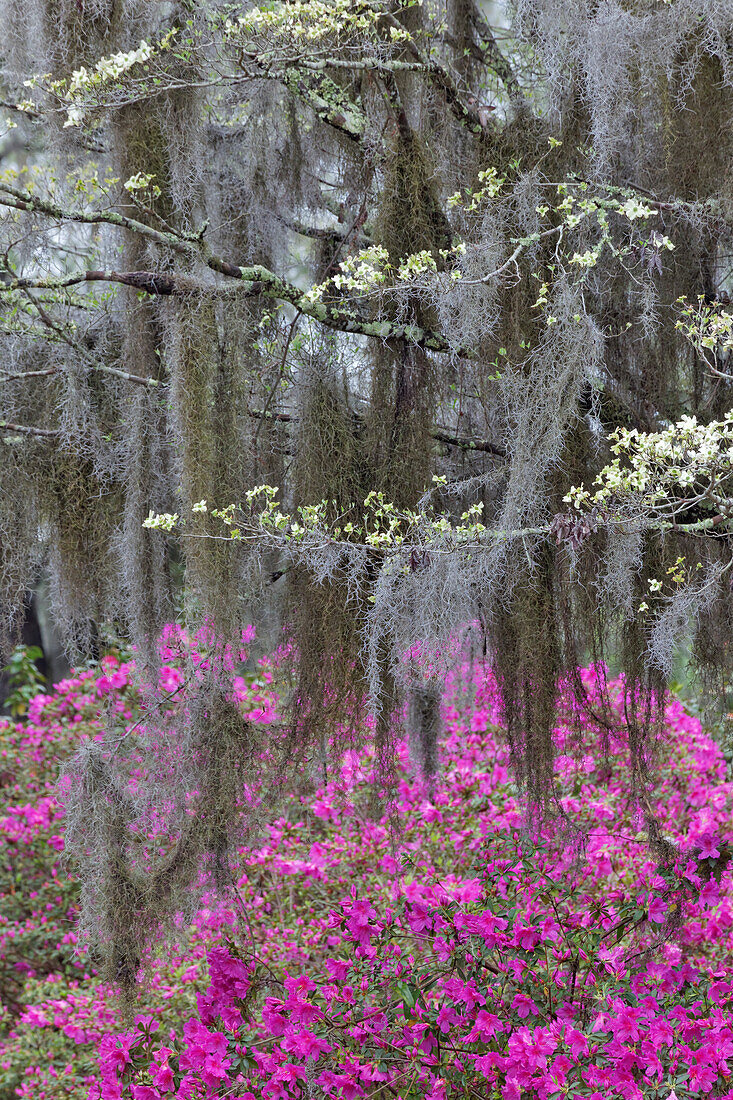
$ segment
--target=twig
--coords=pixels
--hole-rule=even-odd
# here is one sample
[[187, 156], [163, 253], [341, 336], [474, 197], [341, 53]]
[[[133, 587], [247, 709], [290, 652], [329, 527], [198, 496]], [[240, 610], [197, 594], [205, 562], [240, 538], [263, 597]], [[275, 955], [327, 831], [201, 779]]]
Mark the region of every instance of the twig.
[[0, 429], [4, 429], [15, 433], [39, 436], [43, 438], [54, 438], [60, 435], [59, 429], [44, 429], [31, 426], [21, 425], [0, 419]]

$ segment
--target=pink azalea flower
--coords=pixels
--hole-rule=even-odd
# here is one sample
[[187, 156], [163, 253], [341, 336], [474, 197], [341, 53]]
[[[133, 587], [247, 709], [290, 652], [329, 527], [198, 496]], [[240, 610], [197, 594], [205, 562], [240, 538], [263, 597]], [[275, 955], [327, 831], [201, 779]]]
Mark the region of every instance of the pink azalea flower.
[[699, 899], [705, 906], [710, 907], [717, 905], [720, 900], [720, 888], [715, 878], [711, 877], [703, 886], [699, 895]]
[[662, 899], [658, 897], [654, 897], [650, 903], [648, 911], [649, 920], [655, 923], [664, 923], [668, 909], [667, 903]]
[[467, 1036], [467, 1040], [473, 1042], [478, 1040], [482, 1042], [487, 1042], [496, 1035], [504, 1031], [504, 1026], [501, 1021], [500, 1017], [481, 1008], [475, 1018], [473, 1027]]
[[150, 1071], [151, 1080], [158, 1089], [164, 1092], [174, 1091], [175, 1083], [175, 1078], [172, 1070], [166, 1063]]
[[332, 1048], [330, 1044], [320, 1039], [313, 1033], [304, 1029], [283, 1041], [283, 1048], [298, 1055], [302, 1058], [317, 1061], [322, 1053], [329, 1052]]
[[639, 1039], [640, 1031], [639, 1022], [642, 1015], [640, 1011], [623, 1005], [618, 1011], [615, 1017], [610, 1020], [610, 1026], [616, 1038], [622, 1041], [630, 1041], [634, 1042]]
[[577, 1059], [579, 1055], [584, 1055], [588, 1053], [588, 1045], [586, 1037], [582, 1032], [568, 1025], [565, 1031], [565, 1044], [569, 1047], [573, 1057]]
[[718, 858], [721, 852], [717, 846], [717, 838], [707, 832], [698, 842], [699, 853], [698, 854], [698, 860], [713, 858]]
[[337, 981], [343, 981], [346, 977], [353, 964], [349, 960], [335, 959], [327, 959], [325, 963], [326, 968], [330, 976]]
[[531, 998], [525, 994], [518, 994], [513, 998], [512, 1005], [520, 1019], [525, 1019], [532, 1015], [538, 1015], [538, 1010], [537, 1006]]
[[202, 1065], [199, 1070], [201, 1077], [205, 1084], [213, 1088], [223, 1082], [228, 1080], [227, 1070], [230, 1064], [229, 1059], [224, 1059], [219, 1055], [207, 1054]]
[[159, 675], [159, 688], [162, 693], [168, 694], [176, 690], [184, 682], [184, 676], [180, 669], [169, 665], [163, 665], [160, 670]]

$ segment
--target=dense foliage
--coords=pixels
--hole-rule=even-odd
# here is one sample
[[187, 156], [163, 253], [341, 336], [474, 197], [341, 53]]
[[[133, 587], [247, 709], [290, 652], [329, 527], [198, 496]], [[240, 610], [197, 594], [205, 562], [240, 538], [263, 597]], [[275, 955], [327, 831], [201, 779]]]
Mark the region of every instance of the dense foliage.
[[[590, 710], [582, 715], [584, 753], [573, 755], [577, 723], [557, 725], [555, 774], [563, 808], [585, 832], [585, 847], [559, 832], [536, 847], [522, 828], [522, 802], [508, 770], [509, 748], [500, 719], [495, 679], [484, 666], [457, 670], [441, 703], [445, 723], [440, 774], [432, 787], [414, 771], [407, 742], [396, 744], [400, 765], [392, 822], [374, 810], [374, 751], [351, 753], [317, 785], [284, 803], [282, 815], [236, 856], [235, 885], [227, 897], [215, 896], [180, 930], [177, 950], [148, 960], [149, 986], [127, 1009], [99, 978], [77, 925], [79, 891], [63, 863], [64, 811], [55, 789], [56, 767], [82, 742], [106, 737], [98, 712], [105, 706], [131, 729], [153, 704], [181, 688], [189, 656], [205, 662], [206, 638], [189, 640], [178, 628], [167, 631], [157, 686], [140, 689], [134, 662], [111, 657], [32, 700], [24, 720], [0, 728], [2, 760], [1, 998], [0, 1097], [33, 1100], [165, 1100], [169, 1097], [289, 1100], [308, 1095], [441, 1100], [452, 1097], [606, 1097], [732, 1096], [733, 896], [729, 862], [733, 791], [720, 750], [676, 701], [667, 700], [658, 806], [661, 851], [650, 859], [647, 837], [631, 793], [628, 736], [599, 727]], [[230, 690], [239, 710], [264, 727], [278, 722], [277, 664], [261, 661], [255, 677], [230, 676]], [[591, 709], [598, 706], [599, 668], [582, 671]], [[614, 681], [609, 693], [620, 702], [623, 684]]]

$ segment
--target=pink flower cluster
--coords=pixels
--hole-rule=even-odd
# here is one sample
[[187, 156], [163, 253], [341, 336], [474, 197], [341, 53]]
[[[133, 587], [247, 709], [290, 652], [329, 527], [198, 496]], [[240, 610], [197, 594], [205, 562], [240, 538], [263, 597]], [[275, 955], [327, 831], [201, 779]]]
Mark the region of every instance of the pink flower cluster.
[[[0, 838], [5, 856], [0, 862], [0, 1095], [34, 1098], [86, 1097], [92, 1085], [100, 1089], [99, 1042], [120, 1027], [120, 1010], [112, 993], [100, 984], [76, 932], [79, 886], [60, 859], [64, 849], [64, 813], [58, 790], [59, 765], [87, 738], [102, 739], [111, 722], [122, 732], [136, 724], [152, 704], [174, 706], [179, 698], [169, 699], [166, 686], [179, 685], [208, 659], [209, 631], [192, 636], [172, 625], [161, 642], [162, 673], [157, 687], [142, 685], [134, 660], [106, 655], [98, 666], [75, 673], [48, 692], [33, 697], [23, 722], [0, 720]], [[219, 907], [200, 913], [196, 932], [188, 938], [186, 957], [171, 957], [152, 973], [151, 990], [158, 1017], [166, 1007], [172, 1020], [184, 1018], [179, 1002], [196, 1005], [190, 991], [201, 981], [207, 949], [226, 918]], [[255, 712], [251, 720], [266, 720], [274, 705], [265, 688], [272, 673], [264, 664], [254, 675], [232, 682], [255, 631], [248, 627], [238, 654], [225, 654], [234, 694], [244, 711]]]
[[[162, 641], [159, 683], [147, 690], [137, 682], [134, 662], [109, 658], [32, 702], [27, 722], [2, 729], [0, 828], [21, 878], [0, 878], [0, 991], [5, 1006], [0, 1039], [0, 1090], [31, 1100], [64, 1096], [76, 1100], [224, 1100], [295, 1100], [316, 1094], [340, 1100], [383, 1096], [427, 1100], [477, 1096], [518, 1100], [733, 1095], [733, 894], [727, 861], [733, 794], [720, 750], [676, 701], [667, 705], [664, 750], [655, 793], [657, 816], [679, 855], [670, 867], [650, 857], [641, 819], [631, 803], [628, 751], [619, 708], [619, 730], [609, 741], [589, 714], [556, 729], [556, 778], [563, 808], [578, 832], [547, 826], [541, 838], [523, 831], [522, 804], [511, 778], [493, 679], [480, 668], [458, 670], [445, 693], [441, 776], [431, 790], [415, 775], [403, 742], [391, 818], [370, 811], [374, 761], [370, 753], [347, 753], [318, 790], [289, 802], [253, 848], [242, 852], [236, 894], [225, 900], [210, 897], [176, 952], [148, 962], [152, 976], [133, 1027], [124, 1027], [112, 994], [97, 981], [75, 935], [76, 886], [56, 860], [63, 845], [63, 813], [53, 794], [58, 761], [84, 737], [101, 736], [100, 708], [128, 728], [144, 713], [150, 690], [171, 709], [183, 702], [190, 678], [209, 661], [209, 640], [170, 626]], [[238, 675], [239, 654], [228, 655], [233, 694], [254, 721], [276, 717], [275, 670], [265, 662], [250, 676]], [[592, 705], [596, 701], [598, 669], [582, 672]]]
[[[585, 720], [583, 754], [571, 751], [576, 729], [557, 727], [557, 776], [564, 808], [585, 833], [585, 851], [557, 826], [534, 838], [521, 830], [522, 807], [510, 781], [492, 678], [477, 676], [469, 707], [460, 676], [445, 701], [444, 773], [432, 796], [410, 771], [406, 745], [399, 746], [404, 770], [393, 811], [399, 817], [399, 832], [359, 811], [359, 795], [370, 781], [373, 759], [348, 757], [342, 772], [272, 825], [261, 849], [244, 853], [239, 888], [246, 913], [233, 910], [209, 956], [210, 984], [194, 1015], [172, 1032], [166, 1051], [166, 1078], [159, 1077], [153, 1041], [138, 1030], [123, 1034], [137, 1054], [101, 1091], [102, 1100], [164, 1100], [169, 1096], [286, 1100], [317, 1094], [344, 1100], [387, 1092], [398, 1097], [500, 1096], [506, 1100], [545, 1100], [564, 1095], [600, 1098], [709, 1094], [733, 1097], [728, 1085], [733, 1067], [733, 900], [728, 869], [717, 864], [727, 838], [733, 794], [720, 752], [676, 702], [666, 709], [668, 763], [660, 775], [658, 814], [679, 855], [673, 867], [655, 864], [629, 799], [629, 749], [622, 732], [611, 739], [609, 781], [603, 733]], [[592, 698], [596, 671], [584, 674]]]

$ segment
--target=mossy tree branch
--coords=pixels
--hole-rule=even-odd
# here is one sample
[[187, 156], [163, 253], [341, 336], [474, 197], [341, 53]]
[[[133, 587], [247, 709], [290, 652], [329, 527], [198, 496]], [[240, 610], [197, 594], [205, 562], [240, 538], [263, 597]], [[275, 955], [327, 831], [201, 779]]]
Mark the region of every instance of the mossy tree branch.
[[[414, 325], [362, 318], [347, 307], [312, 300], [299, 288], [261, 265], [240, 267], [214, 254], [203, 239], [203, 232], [195, 236], [155, 228], [114, 211], [74, 211], [20, 189], [3, 184], [0, 188], [0, 204], [64, 221], [86, 224], [107, 224], [129, 230], [174, 251], [202, 260], [210, 269], [239, 283], [242, 294], [253, 297], [259, 295], [291, 304], [299, 311], [329, 328], [383, 340], [405, 341], [433, 351], [446, 352], [454, 350], [440, 333]], [[147, 271], [124, 272], [89, 270], [58, 277], [10, 278], [0, 288], [0, 293], [31, 289], [60, 290], [86, 282], [110, 282], [129, 286], [156, 296], [163, 296], [214, 292], [215, 288], [198, 283], [187, 275]]]
[[[430, 431], [430, 435], [438, 442], [461, 449], [493, 454], [497, 457], [506, 458], [506, 449], [487, 440], [457, 434], [442, 426], [434, 426]], [[260, 410], [249, 410], [249, 414], [252, 418], [270, 420], [276, 422], [291, 423], [296, 419], [292, 414], [283, 412], [272, 412]]]
[[[403, 341], [435, 352], [456, 352], [440, 333], [414, 325], [382, 320], [368, 320], [350, 312], [347, 308], [310, 300], [302, 290], [260, 265], [240, 268], [212, 257], [208, 265], [214, 270], [238, 281], [240, 293], [248, 297], [259, 296], [290, 304], [300, 312], [330, 329], [386, 341]], [[125, 272], [90, 270], [56, 278], [15, 278], [0, 286], [0, 295], [28, 289], [61, 290], [87, 282], [102, 282], [125, 285], [155, 296], [217, 295], [217, 287], [194, 281], [188, 276], [148, 271]]]

